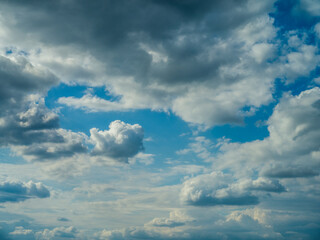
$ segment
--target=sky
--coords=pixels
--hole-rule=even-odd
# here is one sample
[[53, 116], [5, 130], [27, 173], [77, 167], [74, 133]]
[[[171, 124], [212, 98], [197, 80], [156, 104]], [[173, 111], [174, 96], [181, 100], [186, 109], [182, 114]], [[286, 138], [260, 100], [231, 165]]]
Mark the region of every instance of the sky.
[[63, 239], [98, 240], [198, 240], [269, 239], [320, 240], [320, 1], [313, 0], [96, 0], [0, 0], [0, 240], [59, 240]]

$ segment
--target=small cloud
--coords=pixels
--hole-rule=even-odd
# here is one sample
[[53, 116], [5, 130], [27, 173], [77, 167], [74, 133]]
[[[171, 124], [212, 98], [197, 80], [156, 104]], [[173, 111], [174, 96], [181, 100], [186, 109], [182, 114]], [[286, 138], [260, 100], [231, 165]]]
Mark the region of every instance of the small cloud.
[[285, 166], [287, 167], [282, 166], [283, 167], [279, 166], [275, 167], [271, 167], [263, 169], [261, 173], [262, 176], [274, 178], [291, 178], [308, 177], [312, 177], [317, 176], [320, 174], [319, 170], [301, 166]]
[[62, 217], [58, 217], [57, 220], [57, 221], [64, 222], [68, 222], [71, 221], [67, 218]]
[[146, 224], [146, 226], [163, 227], [173, 228], [183, 226], [187, 224], [189, 222], [193, 221], [194, 219], [188, 216], [183, 212], [178, 210], [170, 212], [169, 218], [154, 218], [153, 220]]
[[50, 197], [50, 191], [41, 183], [33, 183], [35, 182], [30, 181], [26, 183], [20, 182], [16, 182], [6, 181], [1, 183], [0, 184], [0, 202], [18, 202], [33, 198], [46, 198]]
[[228, 183], [231, 183], [232, 181], [231, 177], [227, 175], [220, 172], [212, 172], [214, 173], [200, 175], [194, 178], [192, 178], [184, 182], [180, 197], [182, 201], [189, 205], [198, 206], [205, 206], [228, 205], [255, 205], [259, 203], [259, 199], [248, 191]]
[[138, 152], [144, 149], [143, 145], [143, 141], [144, 133], [143, 129], [140, 125], [136, 124], [133, 125], [125, 123], [119, 120], [117, 120], [110, 123], [108, 130], [101, 131], [93, 127], [90, 131], [91, 136], [90, 137], [91, 143], [94, 144], [94, 150], [90, 153], [94, 156], [107, 157], [122, 162], [128, 162], [128, 158], [134, 157]]

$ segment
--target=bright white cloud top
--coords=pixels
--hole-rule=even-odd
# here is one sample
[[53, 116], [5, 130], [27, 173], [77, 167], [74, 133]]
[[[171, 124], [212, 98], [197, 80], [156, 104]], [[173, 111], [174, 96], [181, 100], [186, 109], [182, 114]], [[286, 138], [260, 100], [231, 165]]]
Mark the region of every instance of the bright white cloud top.
[[204, 239], [320, 239], [320, 227], [320, 14], [318, 1], [306, 0], [269, 0], [265, 1], [165, 0], [106, 0], [89, 1], [85, 0], [31, 1], [14, 0], [0, 2], [0, 239], [126, 239]]

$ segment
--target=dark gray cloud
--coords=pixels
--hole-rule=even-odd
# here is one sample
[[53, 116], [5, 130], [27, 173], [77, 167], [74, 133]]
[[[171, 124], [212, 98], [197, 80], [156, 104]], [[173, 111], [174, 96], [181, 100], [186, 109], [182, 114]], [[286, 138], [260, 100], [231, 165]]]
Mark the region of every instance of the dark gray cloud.
[[[34, 49], [35, 45], [42, 50], [30, 55], [32, 60], [50, 69], [65, 82], [76, 82], [87, 85], [106, 85], [112, 94], [121, 97], [120, 103], [116, 108], [124, 110], [142, 108], [171, 110], [186, 121], [209, 126], [228, 123], [241, 123], [242, 116], [241, 110], [245, 105], [257, 107], [271, 100], [271, 83], [274, 77], [268, 74], [261, 78], [260, 72], [271, 66], [265, 62], [270, 58], [273, 47], [271, 39], [276, 35], [271, 20], [267, 14], [272, 10], [273, 0], [258, 2], [249, 0], [203, 1], [147, 1], [143, 0], [123, 1], [93, 1], [58, 1], [52, 2], [34, 1], [26, 3], [21, 1], [11, 2], [2, 2], [8, 39], [16, 39], [12, 44], [24, 49]], [[261, 53], [259, 45], [256, 49], [255, 55], [250, 53], [254, 44], [267, 43], [268, 50]], [[225, 105], [225, 99], [218, 93], [225, 92], [227, 87], [233, 93], [227, 98], [229, 103]], [[261, 82], [254, 87], [250, 82], [258, 78]], [[239, 92], [247, 98], [239, 102]], [[254, 96], [250, 97], [251, 88], [254, 88]], [[17, 15], [16, 11], [22, 11], [26, 14]], [[84, 104], [78, 98], [78, 105]], [[27, 38], [23, 33], [28, 32]], [[65, 104], [71, 105], [67, 100]], [[24, 41], [18, 41], [24, 37]]]
[[2, 118], [1, 117], [0, 131], [1, 135], [0, 140], [0, 144], [4, 146], [12, 144], [13, 145], [29, 145], [33, 143], [50, 142], [59, 142], [63, 140], [63, 137], [56, 134], [52, 131], [50, 133], [50, 130], [58, 128], [59, 124], [59, 119], [58, 115], [46, 108], [44, 104], [43, 99], [40, 99], [40, 102], [31, 102], [29, 105], [27, 101], [27, 103], [22, 105], [22, 112], [18, 111], [9, 113]]
[[4, 115], [9, 112], [16, 108], [20, 108], [28, 94], [34, 94], [45, 93], [52, 86], [58, 83], [58, 79], [51, 73], [47, 70], [42, 69], [34, 66], [25, 58], [21, 56], [14, 58], [8, 58], [0, 55], [0, 82], [1, 86], [0, 91], [0, 106], [2, 110], [0, 115]]
[[303, 166], [284, 166], [278, 165], [280, 166], [266, 168], [262, 170], [261, 174], [264, 176], [274, 178], [291, 178], [308, 177], [312, 177], [316, 176], [320, 174], [319, 169], [315, 169], [308, 167], [310, 168]]
[[67, 222], [71, 221], [67, 218], [64, 217], [60, 217], [56, 219], [59, 221], [63, 222]]
[[260, 191], [269, 192], [281, 193], [286, 191], [285, 187], [277, 180], [264, 178], [259, 178], [256, 180], [248, 180], [241, 183], [239, 184], [243, 187], [248, 190]]
[[34, 96], [37, 99], [29, 101], [27, 100], [15, 109], [6, 114], [1, 118], [0, 131], [0, 145], [2, 146], [9, 147], [17, 153], [30, 160], [43, 161], [50, 159], [57, 159], [60, 157], [70, 157], [77, 153], [83, 153], [87, 152], [87, 147], [84, 143], [85, 139], [85, 135], [80, 133], [76, 133], [59, 128], [59, 119], [58, 115], [50, 110], [45, 106], [44, 99]]
[[147, 226], [160, 227], [166, 227], [171, 228], [180, 227], [185, 225], [194, 220], [188, 216], [183, 212], [179, 211], [171, 211], [170, 214], [169, 218], [154, 218], [153, 220], [146, 224]]
[[0, 81], [1, 85], [0, 96], [0, 146], [7, 147], [11, 147], [19, 154], [35, 160], [57, 159], [59, 157], [73, 156], [76, 153], [85, 153], [87, 149], [79, 135], [77, 141], [74, 133], [59, 128], [59, 119], [58, 115], [46, 107], [43, 98], [49, 88], [58, 83], [58, 79], [53, 74], [39, 66], [34, 66], [23, 56], [16, 55], [6, 57], [0, 56]]
[[26, 183], [18, 182], [11, 182], [8, 181], [0, 183], [0, 202], [15, 202], [24, 201], [31, 198], [46, 198], [50, 197], [50, 191], [41, 183], [34, 183], [30, 181]]

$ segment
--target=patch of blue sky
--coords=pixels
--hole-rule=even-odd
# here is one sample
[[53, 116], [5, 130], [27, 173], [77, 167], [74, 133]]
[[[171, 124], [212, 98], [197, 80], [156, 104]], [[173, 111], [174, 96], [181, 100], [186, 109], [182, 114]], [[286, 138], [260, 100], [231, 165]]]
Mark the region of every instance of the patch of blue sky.
[[8, 147], [2, 147], [4, 148], [0, 148], [0, 163], [18, 164], [27, 164], [25, 160], [22, 157], [14, 155]]
[[274, 23], [275, 27], [279, 28], [281, 34], [282, 33], [292, 30], [305, 30], [309, 29], [320, 20], [320, 17], [312, 16], [303, 9], [299, 7], [299, 0], [281, 0], [283, 1], [278, 1], [274, 4], [277, 10], [269, 15], [275, 19]]

